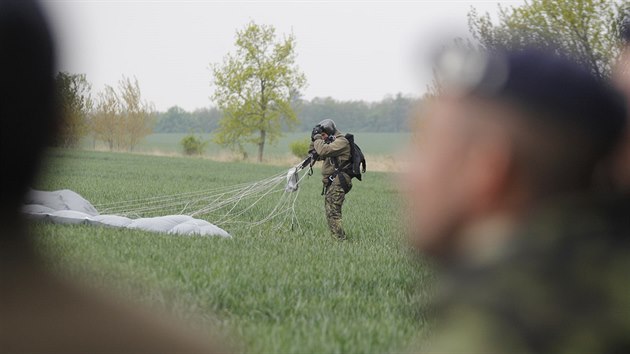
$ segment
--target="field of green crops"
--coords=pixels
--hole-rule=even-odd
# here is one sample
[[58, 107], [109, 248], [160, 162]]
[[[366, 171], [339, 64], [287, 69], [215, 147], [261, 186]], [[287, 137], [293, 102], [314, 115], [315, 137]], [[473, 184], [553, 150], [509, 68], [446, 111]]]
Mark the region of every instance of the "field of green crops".
[[[432, 272], [409, 253], [404, 241], [404, 226], [401, 220], [400, 203], [391, 175], [369, 171], [362, 183], [357, 181], [345, 204], [344, 221], [350, 240], [341, 244], [329, 237], [325, 222], [319, 177], [303, 181], [297, 205], [297, 211], [303, 231], [284, 229], [274, 230], [274, 223], [255, 228], [228, 229], [234, 239], [171, 236], [138, 231], [82, 226], [36, 224], [37, 245], [47, 256], [52, 267], [65, 275], [80, 278], [97, 288], [113, 289], [127, 297], [184, 319], [197, 321], [233, 338], [241, 352], [254, 353], [379, 353], [404, 351], [427, 328], [422, 306], [428, 296]], [[95, 204], [187, 192], [257, 180], [282, 172], [283, 168], [245, 163], [225, 163], [193, 158], [175, 158], [114, 153], [55, 150], [50, 152], [45, 174], [35, 187], [43, 190], [72, 189]]]

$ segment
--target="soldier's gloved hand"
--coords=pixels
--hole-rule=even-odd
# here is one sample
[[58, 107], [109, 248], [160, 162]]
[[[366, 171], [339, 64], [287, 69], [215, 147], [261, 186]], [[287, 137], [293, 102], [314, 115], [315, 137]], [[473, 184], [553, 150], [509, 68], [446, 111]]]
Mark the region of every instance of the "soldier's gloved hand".
[[311, 136], [311, 140], [313, 141], [321, 139], [322, 127], [319, 125], [318, 125], [313, 128]]
[[319, 156], [315, 149], [311, 149], [310, 151], [309, 149], [309, 155], [312, 156], [312, 160], [313, 162], [318, 160]]

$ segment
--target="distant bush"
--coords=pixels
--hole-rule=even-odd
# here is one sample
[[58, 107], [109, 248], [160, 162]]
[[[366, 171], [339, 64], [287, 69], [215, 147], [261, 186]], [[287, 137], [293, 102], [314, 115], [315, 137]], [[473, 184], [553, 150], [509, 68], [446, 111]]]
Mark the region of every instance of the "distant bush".
[[180, 142], [186, 155], [202, 155], [208, 143], [209, 142], [205, 141], [200, 137], [196, 136], [191, 133], [183, 138]]
[[309, 138], [306, 138], [302, 139], [291, 142], [289, 146], [291, 151], [295, 156], [299, 158], [303, 158], [307, 156], [310, 145], [310, 140]]

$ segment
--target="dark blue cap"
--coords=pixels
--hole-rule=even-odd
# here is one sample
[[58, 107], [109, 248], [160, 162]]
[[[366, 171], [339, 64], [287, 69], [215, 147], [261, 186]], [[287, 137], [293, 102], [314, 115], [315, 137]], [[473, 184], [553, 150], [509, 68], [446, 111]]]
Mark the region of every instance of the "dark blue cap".
[[531, 49], [516, 52], [486, 54], [486, 64], [477, 82], [468, 88], [469, 94], [498, 99], [507, 99], [534, 113], [528, 115], [529, 119], [543, 119], [546, 123], [564, 126], [583, 131], [595, 140], [603, 142], [602, 148], [612, 147], [617, 143], [626, 127], [627, 115], [625, 100], [620, 93], [607, 82], [596, 77], [586, 68], [565, 57]]

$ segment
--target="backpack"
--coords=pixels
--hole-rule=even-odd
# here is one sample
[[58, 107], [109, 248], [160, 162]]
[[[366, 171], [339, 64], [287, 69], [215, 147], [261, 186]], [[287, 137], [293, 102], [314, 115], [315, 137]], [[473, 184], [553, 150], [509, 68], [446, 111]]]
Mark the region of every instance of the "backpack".
[[328, 182], [323, 186], [322, 195], [325, 195], [326, 191], [332, 184], [335, 178], [339, 176], [340, 183], [345, 193], [349, 193], [352, 187], [346, 180], [344, 176], [339, 172], [343, 172], [347, 174], [352, 178], [356, 178], [361, 181], [362, 179], [362, 173], [366, 173], [366, 160], [359, 146], [355, 144], [353, 134], [347, 134], [344, 136], [350, 145], [350, 158], [344, 168], [340, 168], [339, 163], [337, 158], [333, 158], [333, 162], [335, 166], [335, 172], [328, 177]]
[[348, 141], [350, 145], [351, 154], [350, 156], [349, 165], [343, 170], [352, 178], [357, 178], [360, 182], [362, 179], [362, 173], [366, 173], [366, 162], [365, 157], [361, 150], [359, 146], [355, 143], [353, 134], [346, 134], [345, 137]]

